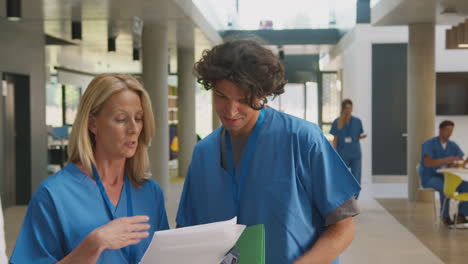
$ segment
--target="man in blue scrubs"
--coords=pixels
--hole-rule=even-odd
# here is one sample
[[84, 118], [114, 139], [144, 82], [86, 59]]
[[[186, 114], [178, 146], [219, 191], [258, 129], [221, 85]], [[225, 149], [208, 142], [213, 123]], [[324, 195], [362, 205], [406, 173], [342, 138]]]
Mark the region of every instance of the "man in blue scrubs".
[[207, 89], [212, 89], [214, 107], [223, 125], [196, 145], [187, 175], [176, 221], [178, 226], [189, 226], [230, 219], [236, 216], [240, 224], [251, 225], [264, 224], [266, 233], [266, 264], [302, 263], [338, 263], [338, 257], [351, 242], [354, 236], [353, 216], [359, 213], [354, 196], [361, 188], [317, 126], [304, 120], [280, 112], [266, 105], [267, 98], [282, 94], [285, 86], [284, 68], [271, 51], [252, 40], [234, 40], [217, 46], [206, 52], [203, 57], [194, 67], [198, 81]]
[[[444, 180], [444, 176], [440, 173], [435, 172], [440, 168], [452, 164], [456, 161], [463, 160], [464, 153], [457, 144], [449, 139], [452, 134], [454, 127], [454, 122], [447, 120], [440, 123], [439, 128], [439, 135], [430, 139], [423, 143], [420, 167], [419, 172], [421, 179], [422, 186], [433, 188], [438, 191], [440, 195], [441, 211], [443, 207], [443, 202], [446, 198], [443, 192]], [[463, 223], [467, 222], [465, 216], [468, 216], [468, 202], [463, 202], [459, 204], [459, 213], [457, 223]], [[449, 202], [447, 201], [444, 209], [441, 213], [444, 224], [449, 226], [453, 225], [453, 221], [449, 218]], [[468, 192], [468, 183], [463, 181], [457, 190], [460, 192]]]

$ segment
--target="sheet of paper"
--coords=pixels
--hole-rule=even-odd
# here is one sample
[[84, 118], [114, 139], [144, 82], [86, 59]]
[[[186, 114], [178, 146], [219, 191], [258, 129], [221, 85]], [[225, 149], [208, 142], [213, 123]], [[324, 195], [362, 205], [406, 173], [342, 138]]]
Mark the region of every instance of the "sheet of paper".
[[140, 263], [141, 264], [220, 264], [224, 257], [235, 244], [245, 228], [245, 226], [236, 224], [237, 218], [230, 219], [232, 220], [202, 225], [176, 229], [156, 232], [147, 250]]

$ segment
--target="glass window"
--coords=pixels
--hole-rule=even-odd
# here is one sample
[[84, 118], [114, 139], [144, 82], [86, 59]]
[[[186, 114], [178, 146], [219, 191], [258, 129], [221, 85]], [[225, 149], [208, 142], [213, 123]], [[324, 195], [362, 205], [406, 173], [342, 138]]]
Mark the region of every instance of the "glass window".
[[82, 88], [71, 85], [66, 85], [63, 87], [65, 90], [65, 124], [68, 125], [72, 125], [75, 119], [77, 112], [80, 99], [81, 95], [81, 89]]
[[310, 122], [317, 124], [318, 124], [318, 120], [319, 116], [318, 112], [319, 108], [318, 87], [316, 82], [306, 82], [306, 91], [305, 89], [306, 95], [306, 112], [305, 119]]
[[332, 122], [340, 115], [341, 107], [342, 94], [341, 93], [341, 84], [338, 78], [337, 73], [334, 72], [330, 73], [322, 73], [322, 130], [328, 138]]
[[49, 126], [58, 127], [63, 125], [62, 104], [62, 85], [58, 81], [57, 76], [51, 76], [49, 83], [47, 83], [46, 88], [46, 124]]
[[355, 25], [356, 17], [356, 0], [297, 0], [281, 1], [259, 0], [193, 0], [193, 2], [217, 31], [234, 29], [235, 30], [276, 29], [295, 29], [324, 28], [333, 28], [350, 29]]
[[285, 92], [281, 96], [281, 110], [291, 115], [304, 119], [305, 117], [305, 109], [304, 84], [300, 83], [291, 84], [287, 83], [285, 87]]

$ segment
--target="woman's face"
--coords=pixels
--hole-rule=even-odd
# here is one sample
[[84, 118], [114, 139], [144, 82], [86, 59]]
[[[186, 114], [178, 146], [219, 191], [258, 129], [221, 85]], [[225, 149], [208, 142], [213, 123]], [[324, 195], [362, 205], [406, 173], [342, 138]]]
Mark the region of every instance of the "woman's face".
[[140, 98], [138, 94], [131, 90], [124, 90], [111, 96], [103, 105], [99, 113], [95, 116], [90, 116], [89, 129], [95, 136], [96, 143], [95, 150], [101, 157], [112, 160], [130, 158], [134, 155], [138, 146], [138, 139], [143, 127], [143, 111]]
[[353, 107], [352, 104], [345, 104], [345, 105], [342, 111], [343, 111], [343, 114], [347, 116], [351, 115], [352, 111], [353, 111]]

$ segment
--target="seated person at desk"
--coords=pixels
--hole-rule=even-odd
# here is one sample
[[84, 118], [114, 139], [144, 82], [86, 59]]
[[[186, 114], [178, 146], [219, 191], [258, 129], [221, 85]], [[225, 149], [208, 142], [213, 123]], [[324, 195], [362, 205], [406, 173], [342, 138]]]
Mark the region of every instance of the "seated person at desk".
[[103, 74], [95, 78], [89, 85], [80, 102], [77, 115], [69, 141], [69, 163], [61, 170], [44, 181], [31, 199], [23, 224], [10, 260], [10, 264], [47, 263], [139, 263], [148, 246], [155, 231], [169, 229], [168, 225], [162, 192], [158, 184], [149, 178], [148, 146], [154, 131], [153, 115], [149, 97], [136, 79], [130, 76], [118, 74]]
[[[435, 172], [441, 167], [450, 165], [463, 159], [464, 154], [457, 144], [449, 139], [452, 134], [454, 127], [454, 122], [447, 120], [440, 123], [439, 128], [439, 135], [424, 142], [422, 146], [422, 156], [419, 171], [423, 187], [429, 187], [436, 190], [440, 193], [441, 211], [443, 206], [443, 202], [445, 198], [443, 191], [444, 181], [444, 176], [440, 173]], [[468, 203], [460, 203], [459, 208], [458, 223], [463, 223], [467, 222], [465, 216], [468, 216]], [[449, 216], [449, 202], [447, 202], [443, 212], [441, 212], [444, 224], [449, 225], [453, 224]], [[468, 192], [468, 182], [463, 182], [458, 189], [459, 192]]]

